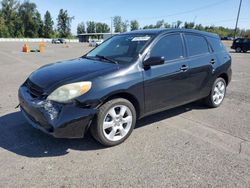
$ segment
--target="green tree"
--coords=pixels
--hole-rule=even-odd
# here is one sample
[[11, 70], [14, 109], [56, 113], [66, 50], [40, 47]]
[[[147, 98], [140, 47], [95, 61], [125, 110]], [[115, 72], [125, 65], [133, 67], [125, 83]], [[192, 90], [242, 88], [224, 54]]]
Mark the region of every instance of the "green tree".
[[36, 12], [36, 17], [34, 18], [35, 20], [36, 28], [38, 28], [37, 31], [37, 36], [39, 37], [43, 37], [44, 35], [43, 26], [44, 28], [43, 22], [41, 18], [41, 14], [38, 12]]
[[168, 23], [164, 23], [164, 27], [167, 28], [171, 28], [171, 25]]
[[103, 27], [102, 23], [99, 22], [95, 24], [96, 28], [96, 33], [102, 33], [103, 31]]
[[122, 32], [122, 18], [119, 16], [115, 16], [113, 19], [113, 21], [115, 32], [119, 32], [118, 33]]
[[184, 24], [184, 28], [189, 29], [193, 29], [195, 27], [195, 23], [193, 22], [185, 22]]
[[165, 22], [164, 20], [161, 20], [157, 21], [155, 25], [152, 24], [144, 26], [143, 29], [147, 29], [162, 28], [170, 28], [171, 27], [170, 24], [166, 23]]
[[78, 24], [77, 29], [77, 33], [78, 35], [84, 33], [86, 33], [85, 26], [84, 22], [82, 22]]
[[110, 31], [110, 26], [109, 28], [108, 24], [104, 23], [102, 23], [102, 32], [105, 33], [109, 33]]
[[4, 18], [0, 15], [0, 37], [8, 37], [9, 35], [7, 26], [6, 26]]
[[99, 22], [95, 24], [96, 28], [96, 33], [106, 33], [110, 32], [110, 28], [109, 27], [106, 23], [101, 23]]
[[57, 22], [57, 29], [59, 33], [59, 36], [65, 38], [70, 37], [71, 35], [71, 23], [74, 18], [75, 17], [70, 17], [67, 11], [67, 10], [60, 9], [57, 20], [58, 24]]
[[142, 28], [144, 29], [151, 29], [155, 28], [155, 26], [151, 24], [149, 25], [147, 25]]
[[161, 20], [157, 21], [157, 22], [155, 26], [155, 28], [160, 28], [164, 27], [164, 20]]
[[195, 29], [200, 30], [204, 30], [204, 27], [200, 24], [196, 25], [195, 24]]
[[86, 23], [87, 27], [87, 33], [96, 33], [96, 25], [94, 21], [89, 21]]
[[127, 32], [128, 30], [129, 25], [129, 21], [128, 20], [124, 20], [126, 21], [122, 22], [122, 32]]
[[51, 15], [49, 11], [46, 11], [45, 15], [44, 16], [44, 20], [43, 33], [45, 38], [50, 38], [52, 37], [54, 33], [53, 28], [54, 23], [52, 19]]
[[17, 11], [19, 7], [19, 3], [15, 0], [2, 0], [1, 5], [2, 6], [1, 13], [3, 21], [4, 19], [4, 24], [7, 29], [5, 32], [6, 36], [15, 37], [16, 25], [16, 21], [18, 20], [17, 15]]
[[136, 30], [140, 29], [139, 28], [139, 22], [136, 20], [132, 20], [130, 23], [130, 29], [131, 31]]
[[21, 4], [18, 11], [18, 15], [19, 17], [22, 21], [21, 26], [24, 32], [24, 37], [38, 37], [39, 35], [38, 33], [40, 25], [41, 19], [41, 17], [36, 8], [36, 4], [28, 1], [25, 1], [25, 2]]
[[180, 27], [182, 23], [182, 21], [178, 20], [177, 19], [176, 28], [180, 28]]

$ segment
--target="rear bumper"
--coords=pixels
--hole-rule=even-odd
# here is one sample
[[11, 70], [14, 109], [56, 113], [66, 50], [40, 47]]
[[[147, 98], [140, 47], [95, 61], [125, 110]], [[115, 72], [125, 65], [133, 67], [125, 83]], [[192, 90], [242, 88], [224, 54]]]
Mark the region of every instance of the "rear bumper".
[[31, 125], [36, 128], [57, 138], [82, 138], [97, 111], [96, 109], [89, 109], [80, 107], [76, 104], [61, 104], [50, 101], [34, 99], [29, 93], [25, 86], [21, 86], [19, 90], [18, 94], [20, 105], [21, 110], [24, 116]]

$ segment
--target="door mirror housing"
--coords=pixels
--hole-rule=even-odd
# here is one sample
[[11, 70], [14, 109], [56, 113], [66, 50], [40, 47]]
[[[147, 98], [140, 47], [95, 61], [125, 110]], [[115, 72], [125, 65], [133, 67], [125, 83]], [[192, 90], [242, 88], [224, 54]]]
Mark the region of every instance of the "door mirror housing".
[[155, 66], [156, 65], [160, 65], [164, 64], [165, 60], [165, 58], [163, 57], [157, 56], [159, 57], [150, 57], [143, 62], [143, 65], [146, 67]]

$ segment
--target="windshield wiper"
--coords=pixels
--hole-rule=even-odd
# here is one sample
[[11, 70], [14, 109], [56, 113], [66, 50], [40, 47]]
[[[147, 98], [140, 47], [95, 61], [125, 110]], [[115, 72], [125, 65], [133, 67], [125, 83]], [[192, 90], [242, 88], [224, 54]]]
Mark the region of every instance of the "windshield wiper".
[[108, 57], [100, 55], [96, 55], [95, 57], [108, 61], [115, 64], [118, 64], [118, 62]]
[[94, 59], [94, 57], [84, 55], [82, 56], [81, 57], [81, 58], [90, 59], [92, 59], [90, 60]]

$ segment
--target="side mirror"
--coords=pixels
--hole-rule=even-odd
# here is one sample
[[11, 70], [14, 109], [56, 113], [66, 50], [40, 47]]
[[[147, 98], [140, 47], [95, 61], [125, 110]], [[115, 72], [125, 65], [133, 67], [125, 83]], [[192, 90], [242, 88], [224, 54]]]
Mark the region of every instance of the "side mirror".
[[165, 60], [165, 58], [163, 57], [149, 57], [148, 59], [143, 62], [143, 65], [146, 67], [150, 67], [151, 66], [164, 64]]

